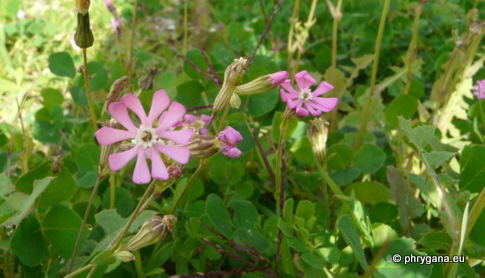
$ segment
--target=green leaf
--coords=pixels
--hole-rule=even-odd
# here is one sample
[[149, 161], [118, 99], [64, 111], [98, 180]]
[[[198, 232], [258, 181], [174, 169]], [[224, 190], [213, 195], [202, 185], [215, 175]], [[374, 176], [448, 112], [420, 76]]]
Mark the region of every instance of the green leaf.
[[343, 144], [336, 144], [327, 149], [327, 167], [330, 169], [334, 170], [343, 169], [349, 166], [353, 158], [354, 154], [353, 148], [351, 146]]
[[398, 126], [398, 116], [402, 116], [408, 120], [416, 111], [418, 107], [418, 102], [414, 97], [407, 95], [401, 94], [391, 102], [387, 108], [385, 112], [385, 120], [393, 126], [396, 127]]
[[459, 178], [459, 186], [462, 191], [467, 190], [473, 193], [481, 191], [485, 183], [485, 160], [483, 159], [485, 156], [485, 145], [473, 145], [471, 146], [467, 146], [463, 149], [460, 161], [460, 165], [461, 171]]
[[368, 174], [372, 174], [376, 172], [383, 166], [386, 156], [384, 152], [380, 148], [375, 145], [371, 144], [364, 144], [359, 150], [356, 155], [353, 161], [353, 166], [359, 169], [363, 172]]
[[452, 238], [445, 232], [433, 232], [433, 231], [426, 234], [419, 240], [419, 244], [431, 249], [432, 250], [448, 250], [452, 246], [453, 242]]
[[66, 167], [61, 166], [60, 170], [58, 174], [56, 174], [56, 178], [52, 180], [50, 184], [40, 196], [38, 203], [40, 207], [46, 207], [57, 204], [65, 200], [69, 200], [77, 190], [76, 183], [71, 174]]
[[267, 92], [250, 96], [248, 103], [248, 110], [250, 115], [254, 117], [260, 117], [273, 110], [278, 102], [279, 97], [279, 93], [278, 89], [274, 89]]
[[423, 154], [423, 158], [427, 161], [431, 168], [434, 168], [438, 166], [452, 158], [455, 154], [455, 153], [443, 151], [434, 151], [432, 152]]
[[95, 171], [99, 163], [100, 157], [100, 152], [101, 154], [100, 148], [96, 145], [91, 143], [87, 143], [80, 146], [77, 150], [74, 159], [74, 161], [77, 167], [84, 171]]
[[41, 95], [43, 99], [42, 103], [44, 107], [46, 107], [50, 112], [55, 104], [60, 105], [61, 105], [63, 101], [63, 97], [62, 93], [57, 90], [50, 88], [46, 88], [48, 89], [44, 89], [41, 93]]
[[24, 218], [30, 214], [31, 208], [35, 202], [35, 201], [40, 195], [47, 187], [53, 178], [54, 177], [47, 177], [39, 181], [34, 181], [34, 184], [32, 192], [26, 200], [18, 214], [15, 215], [6, 220], [1, 226], [9, 226], [18, 225]]
[[10, 181], [5, 173], [0, 173], [0, 197], [2, 197], [7, 194], [11, 192], [14, 189]]
[[237, 146], [241, 151], [243, 154], [254, 149], [255, 145], [255, 142], [253, 136], [245, 124], [239, 124], [232, 127], [239, 132], [243, 138], [241, 142], [237, 144]]
[[414, 128], [411, 127], [410, 121], [403, 118], [404, 117], [398, 117], [401, 129], [403, 130], [410, 141], [416, 145], [419, 149], [424, 149], [430, 140], [432, 140], [435, 136], [436, 127], [431, 125], [425, 125]]
[[[423, 278], [428, 277], [431, 273], [433, 266], [432, 264], [410, 263], [404, 264], [405, 260], [405, 256], [409, 256], [411, 254], [415, 256], [420, 256], [427, 255], [413, 249], [414, 240], [409, 238], [400, 238], [392, 241], [381, 260], [376, 267], [378, 273], [384, 277], [410, 277]], [[399, 256], [401, 260], [400, 262], [393, 262], [392, 260], [393, 256]]]
[[[92, 92], [94, 92], [103, 89], [108, 85], [109, 79], [107, 71], [103, 64], [98, 62], [89, 62], [88, 65], [88, 71], [89, 75], [91, 78], [89, 82], [90, 88]], [[82, 80], [84, 80], [84, 74], [81, 75]]]
[[410, 86], [409, 95], [414, 97], [415, 99], [419, 99], [422, 97], [423, 97], [425, 91], [424, 84], [420, 81], [418, 79], [414, 78], [415, 79], [412, 79]]
[[330, 247], [324, 247], [316, 249], [315, 252], [320, 255], [323, 260], [328, 263], [334, 264], [339, 262], [341, 255], [340, 257], [340, 252], [338, 248], [334, 246]]
[[222, 199], [218, 196], [214, 194], [210, 194], [207, 198], [206, 203], [206, 212], [213, 225], [219, 229], [223, 234], [227, 235], [231, 234], [232, 230], [232, 222], [231, 217]]
[[403, 176], [403, 172], [391, 166], [387, 166], [387, 177], [390, 185], [390, 189], [389, 191], [392, 198], [396, 203], [398, 207], [399, 217], [403, 230], [407, 230], [409, 227], [411, 219], [421, 216], [425, 211], [424, 206], [416, 196], [416, 189], [410, 185], [407, 181]]
[[49, 68], [51, 72], [59, 76], [63, 76], [72, 78], [76, 75], [76, 70], [72, 58], [69, 53], [65, 52], [60, 52], [58, 53], [54, 53], [49, 56]]
[[299, 217], [303, 218], [306, 222], [313, 216], [315, 215], [315, 209], [313, 203], [307, 200], [301, 200], [298, 204], [296, 211], [296, 216]]
[[[192, 49], [188, 51], [187, 52], [185, 56], [205, 72], [207, 72], [207, 68], [208, 68], [207, 64], [204, 58], [199, 49]], [[193, 79], [198, 79], [196, 80], [202, 79], [203, 75], [192, 67], [189, 63], [185, 62], [184, 61], [183, 69], [184, 67], [184, 72], [190, 77]]]
[[293, 157], [304, 162], [312, 164], [316, 161], [315, 160], [312, 149], [311, 144], [308, 138], [309, 137], [302, 137], [304, 138], [297, 139], [293, 145], [291, 146], [290, 151], [291, 152]]
[[[78, 234], [82, 221], [80, 217], [71, 209], [61, 205], [57, 205], [51, 209], [43, 219], [42, 226], [44, 232], [49, 241], [60, 256], [66, 259], [70, 258], [73, 252]], [[87, 230], [85, 230], [81, 238], [80, 247], [82, 247], [84, 240], [88, 234]]]
[[227, 204], [234, 209], [235, 216], [234, 214], [234, 223], [237, 227], [249, 229], [258, 223], [260, 218], [258, 212], [256, 208], [252, 203], [248, 201], [238, 200], [232, 200]]
[[[116, 187], [115, 192], [115, 206], [116, 210], [122, 218], [123, 217], [129, 217], [132, 212], [135, 206], [135, 204], [129, 191], [125, 189], [120, 187]], [[103, 200], [102, 204], [104, 209], [109, 209], [110, 207], [110, 190], [106, 190], [103, 196]]]
[[77, 106], [88, 106], [88, 104], [87, 95], [85, 90], [77, 87], [70, 87], [69, 90], [70, 93], [74, 102]]
[[15, 254], [22, 262], [24, 264], [30, 266], [34, 266], [39, 265], [44, 258], [48, 253], [48, 248], [47, 243], [43, 238], [39, 222], [38, 221], [35, 216], [31, 215], [22, 221], [16, 230], [10, 242], [10, 248]]
[[337, 221], [337, 226], [342, 233], [342, 235], [347, 243], [352, 249], [357, 260], [363, 269], [366, 270], [368, 267], [365, 257], [364, 251], [361, 244], [359, 235], [350, 216], [344, 215]]
[[195, 107], [199, 105], [201, 101], [201, 95], [204, 90], [203, 86], [200, 82], [196, 81], [192, 80], [194, 81], [189, 81], [181, 84], [177, 86], [177, 95], [175, 99], [185, 106], [186, 108]]
[[380, 202], [387, 202], [389, 197], [389, 193], [387, 188], [379, 182], [369, 181], [371, 182], [359, 182], [350, 184], [347, 189], [349, 192], [353, 190], [355, 193], [357, 199], [364, 204], [369, 204], [374, 205]]
[[319, 269], [323, 269], [324, 265], [325, 266], [323, 262], [318, 255], [311, 251], [307, 251], [309, 252], [306, 252], [301, 255], [301, 259], [313, 267]]

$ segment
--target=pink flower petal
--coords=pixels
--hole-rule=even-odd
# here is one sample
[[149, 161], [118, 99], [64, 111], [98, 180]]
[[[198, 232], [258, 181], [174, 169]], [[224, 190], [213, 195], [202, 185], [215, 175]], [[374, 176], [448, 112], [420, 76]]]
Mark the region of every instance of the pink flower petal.
[[305, 110], [307, 109], [301, 107], [297, 107], [297, 109], [295, 111], [297, 114], [303, 117], [307, 117], [309, 114], [308, 110]]
[[334, 87], [330, 84], [324, 81], [322, 81], [319, 86], [312, 94], [314, 97], [319, 96], [330, 91], [334, 89]]
[[154, 93], [151, 106], [148, 117], [147, 118], [147, 123], [148, 125], [152, 125], [154, 120], [167, 108], [170, 103], [170, 99], [169, 98], [164, 90], [159, 90]]
[[120, 124], [131, 132], [136, 132], [137, 128], [133, 123], [130, 117], [129, 116], [127, 108], [125, 104], [121, 102], [115, 102], [110, 104], [109, 109], [108, 109], [113, 118], [115, 118]]
[[240, 156], [241, 155], [241, 151], [236, 147], [226, 145], [221, 147], [221, 152], [228, 157], [232, 158], [236, 158]]
[[295, 75], [295, 79], [300, 90], [304, 90], [310, 88], [313, 83], [314, 85], [315, 81], [312, 76], [310, 76], [306, 70], [300, 72]]
[[[298, 97], [299, 95], [299, 94], [291, 85], [291, 80], [288, 79], [281, 84], [280, 84], [291, 96], [295, 96]], [[280, 92], [281, 94], [281, 89]]]
[[120, 169], [124, 166], [129, 162], [138, 154], [139, 146], [135, 146], [135, 147], [129, 150], [123, 152], [111, 154], [108, 158], [109, 160], [110, 169], [113, 171], [116, 171]]
[[138, 97], [132, 94], [128, 94], [124, 96], [123, 96], [120, 101], [122, 102], [138, 116], [140, 120], [143, 125], [149, 125], [147, 117], [144, 109]]
[[136, 134], [133, 132], [106, 127], [103, 127], [96, 132], [95, 135], [100, 145], [107, 145], [116, 143], [124, 140], [131, 139], [135, 138]]
[[305, 104], [305, 106], [310, 113], [314, 116], [318, 116], [321, 115], [322, 111], [319, 109], [317, 108], [316, 110], [310, 101], [307, 101]]
[[167, 131], [157, 132], [158, 136], [169, 140], [181, 145], [187, 145], [188, 143], [191, 139], [193, 135], [193, 131], [190, 129], [181, 129], [183, 130], [171, 131]]
[[324, 112], [329, 112], [331, 111], [337, 106], [338, 102], [338, 98], [335, 97], [331, 98], [313, 97], [311, 101], [312, 102], [314, 102], [313, 107], [317, 108], [317, 107]]
[[173, 102], [167, 111], [163, 113], [159, 120], [159, 126], [156, 130], [158, 132], [166, 130], [171, 127], [175, 124], [182, 118], [186, 111], [185, 107], [181, 104], [176, 102]]
[[297, 98], [298, 99], [288, 99], [288, 107], [290, 110], [295, 108], [296, 107], [301, 107], [302, 105], [302, 100], [301, 100]]
[[170, 177], [169, 176], [167, 169], [158, 151], [153, 147], [149, 149], [150, 156], [151, 162], [152, 160], [151, 167], [152, 165], [151, 171], [151, 175], [155, 178], [157, 178], [162, 180], [166, 180]]
[[133, 181], [138, 184], [144, 184], [150, 182], [151, 178], [151, 176], [150, 172], [146, 158], [145, 149], [143, 148], [139, 148], [138, 153], [137, 161], [135, 167], [133, 175]]
[[188, 161], [190, 157], [190, 152], [188, 148], [180, 146], [174, 146], [164, 145], [157, 143], [155, 146], [156, 150], [165, 154], [177, 162], [182, 164], [186, 164]]

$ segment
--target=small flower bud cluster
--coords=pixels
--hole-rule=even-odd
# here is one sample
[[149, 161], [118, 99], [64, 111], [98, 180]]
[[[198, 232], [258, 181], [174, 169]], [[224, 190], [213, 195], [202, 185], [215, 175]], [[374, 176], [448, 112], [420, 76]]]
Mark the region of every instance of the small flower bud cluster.
[[231, 158], [236, 158], [240, 156], [241, 152], [236, 146], [243, 138], [239, 132], [233, 128], [229, 126], [227, 126], [225, 130], [219, 133], [218, 137], [221, 146], [220, 149], [223, 154]]
[[175, 126], [182, 126], [182, 128], [185, 128], [192, 129], [194, 135], [204, 135], [208, 134], [208, 130], [207, 128], [211, 120], [211, 117], [203, 114], [199, 120], [196, 116], [190, 114], [186, 114], [184, 117], [184, 121], [182, 121], [178, 122]]

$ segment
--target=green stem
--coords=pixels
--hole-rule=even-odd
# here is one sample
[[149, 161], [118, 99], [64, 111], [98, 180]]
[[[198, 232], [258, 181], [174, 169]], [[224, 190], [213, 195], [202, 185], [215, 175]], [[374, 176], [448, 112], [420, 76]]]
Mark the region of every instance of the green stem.
[[126, 235], [128, 233], [129, 229], [134, 221], [142, 210], [142, 207], [145, 207], [144, 204], [147, 199], [153, 190], [157, 181], [157, 179], [153, 179], [151, 183], [145, 192], [134, 211], [131, 215], [129, 220], [127, 224], [125, 225], [123, 229], [113, 240], [108, 247], [108, 249], [112, 250], [116, 250], [120, 245], [123, 239]]
[[89, 75], [87, 61], [87, 50], [88, 49], [84, 48], [82, 50], [83, 54], [84, 70], [84, 78], [86, 91], [87, 95], [88, 105], [93, 125], [95, 132], [98, 128], [97, 123], [97, 117], [95, 112], [93, 103], [92, 99], [92, 95], [89, 83]]
[[98, 267], [97, 265], [94, 265], [86, 277], [87, 278], [91, 278], [94, 274], [96, 271]]
[[129, 47], [128, 52], [128, 62], [127, 64], [129, 72], [129, 79], [131, 80], [133, 56], [135, 35], [135, 28], [137, 17], [137, 12], [138, 0], [134, 0], [134, 4], [133, 11], [132, 19], [131, 34]]
[[90, 269], [95, 265], [89, 264], [71, 273], [64, 277], [67, 278], [71, 278], [76, 276], [88, 270], [89, 269]]
[[114, 209], [115, 207], [115, 199], [116, 183], [115, 176], [114, 174], [110, 174], [109, 180], [110, 186], [110, 209]]
[[98, 189], [100, 182], [104, 176], [98, 175], [98, 177], [95, 184], [90, 197], [83, 219], [82, 224], [77, 237], [75, 247], [72, 255], [70, 260], [70, 264], [68, 270], [68, 274], [71, 272], [74, 261], [75, 256], [78, 250], [82, 235], [83, 232], [86, 224], [89, 213], [93, 203], [94, 198]]
[[408, 94], [409, 92], [410, 87], [412, 79], [412, 67], [415, 60], [415, 59], [417, 44], [418, 25], [421, 13], [424, 5], [424, 1], [421, 1], [415, 16], [415, 21], [414, 19], [412, 38], [408, 49], [407, 58], [408, 63], [407, 80], [405, 88], [403, 94]]
[[183, 31], [183, 54], [185, 55], [187, 51], [187, 46], [188, 28], [188, 9], [187, 4], [188, 0], [185, 0], [184, 3], [184, 12]]
[[281, 202], [285, 200], [280, 200], [281, 187], [280, 186], [282, 178], [282, 173], [281, 169], [282, 157], [283, 145], [284, 135], [288, 126], [288, 121], [284, 115], [281, 123], [280, 126], [280, 134], [278, 142], [276, 161], [276, 167], [275, 171], [276, 171], [275, 193], [275, 199], [277, 200], [278, 208], [280, 203]]
[[198, 167], [189, 180], [186, 184], [183, 190], [177, 199], [171, 210], [170, 214], [174, 214], [177, 207], [180, 203], [183, 197], [186, 193], [188, 189], [198, 175], [205, 166], [205, 164], [201, 159], [201, 161]]
[[290, 20], [290, 28], [288, 38], [288, 45], [287, 49], [288, 55], [288, 69], [290, 76], [294, 76], [295, 72], [292, 67], [292, 60], [294, 52], [296, 48], [293, 45], [293, 34], [295, 27], [296, 24], [298, 20], [298, 16], [300, 8], [300, 0], [296, 0], [295, 3], [292, 16]]
[[145, 277], [144, 272], [143, 274], [143, 269], [140, 255], [138, 251], [134, 251], [132, 252], [135, 257], [135, 267], [137, 275], [137, 277]]
[[331, 178], [323, 167], [318, 163], [317, 164], [317, 165], [320, 170], [321, 174], [323, 178], [330, 188], [334, 194], [340, 197], [346, 198], [346, 196], [340, 188]]
[[358, 150], [359, 149], [366, 131], [368, 122], [370, 117], [370, 114], [372, 103], [376, 96], [374, 94], [378, 65], [380, 50], [383, 34], [390, 3], [390, 0], [385, 0], [384, 6], [381, 17], [378, 32], [375, 48], [373, 66], [371, 80], [369, 96], [368, 100], [365, 106], [360, 128], [355, 140], [354, 150]]

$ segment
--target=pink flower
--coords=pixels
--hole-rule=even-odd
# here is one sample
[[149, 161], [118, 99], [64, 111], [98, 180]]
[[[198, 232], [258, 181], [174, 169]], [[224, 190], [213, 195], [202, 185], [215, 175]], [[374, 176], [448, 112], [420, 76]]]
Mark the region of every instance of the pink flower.
[[227, 126], [224, 131], [220, 132], [218, 136], [219, 142], [220, 140], [221, 145], [220, 149], [223, 154], [231, 158], [236, 158], [240, 156], [241, 152], [236, 146], [243, 138], [239, 132], [233, 128], [229, 126]]
[[483, 79], [478, 81], [477, 80], [477, 85], [473, 86], [474, 94], [475, 95], [480, 99], [485, 99], [485, 79]]
[[208, 134], [208, 130], [206, 127], [209, 125], [211, 117], [203, 114], [200, 120], [195, 116], [190, 114], [186, 114], [184, 117], [184, 122], [180, 121], [174, 126], [184, 126], [185, 128], [189, 128], [193, 130], [195, 135], [206, 135]]
[[316, 90], [312, 92], [310, 89], [311, 85], [315, 83], [315, 80], [305, 71], [301, 71], [295, 75], [295, 80], [300, 90], [298, 93], [290, 84], [290, 80], [288, 79], [280, 85], [284, 88], [279, 91], [283, 102], [287, 102], [289, 109], [294, 109], [297, 114], [304, 117], [308, 116], [310, 111], [313, 116], [318, 116], [323, 112], [330, 112], [335, 108], [338, 102], [338, 98], [334, 97], [330, 98], [323, 98], [319, 96], [333, 89], [335, 87], [324, 81], [322, 81]]
[[280, 71], [272, 74], [271, 73], [269, 78], [270, 82], [274, 85], [272, 86], [275, 87], [282, 84], [283, 82], [287, 80], [288, 76], [288, 72], [286, 71]]
[[[185, 164], [189, 161], [190, 152], [186, 146], [194, 133], [191, 129], [173, 130], [173, 126], [182, 118], [186, 111], [184, 106], [174, 101], [170, 106], [170, 100], [164, 90], [160, 90], [154, 93], [151, 107], [147, 117], [139, 98], [132, 94], [128, 94], [122, 97], [120, 101], [110, 104], [109, 109], [110, 114], [127, 130], [118, 129], [107, 127], [103, 127], [94, 134], [101, 145], [107, 145], [130, 139], [136, 145], [132, 149], [122, 152], [109, 155], [109, 163], [111, 170], [115, 171], [120, 169], [137, 155], [137, 159], [133, 175], [133, 180], [135, 183], [142, 184], [150, 182], [151, 177], [166, 180], [170, 177], [161, 155], [166, 156], [181, 164]], [[134, 112], [140, 118], [141, 123], [137, 128], [130, 118], [127, 108]], [[148, 166], [147, 157], [151, 159], [151, 173]], [[169, 107], [167, 111], [163, 112], [167, 107]], [[157, 124], [154, 122], [158, 118]]]

